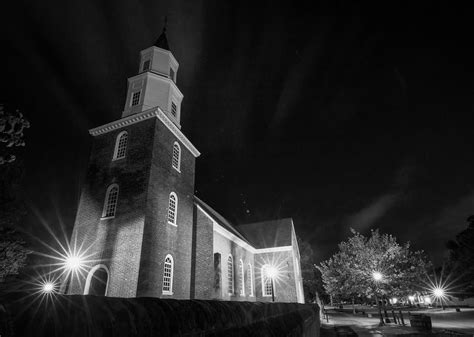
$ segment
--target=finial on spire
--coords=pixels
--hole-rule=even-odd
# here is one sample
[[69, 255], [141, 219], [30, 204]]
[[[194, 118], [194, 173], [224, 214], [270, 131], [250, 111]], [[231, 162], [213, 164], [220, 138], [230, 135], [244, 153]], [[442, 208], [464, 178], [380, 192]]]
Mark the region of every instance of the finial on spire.
[[154, 45], [154, 46], [170, 51], [170, 50], [166, 35], [167, 23], [167, 16], [165, 16], [164, 20], [164, 24], [162, 32], [157, 40]]

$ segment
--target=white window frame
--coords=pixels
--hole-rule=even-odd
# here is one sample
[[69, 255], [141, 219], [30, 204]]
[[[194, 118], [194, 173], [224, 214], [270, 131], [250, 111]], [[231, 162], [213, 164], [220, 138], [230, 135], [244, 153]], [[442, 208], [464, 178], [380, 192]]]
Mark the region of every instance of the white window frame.
[[245, 296], [245, 276], [244, 265], [242, 259], [239, 260], [240, 278], [240, 294], [241, 296]]
[[[113, 161], [121, 159], [124, 159], [126, 156], [127, 149], [128, 143], [128, 132], [126, 131], [122, 131], [117, 135], [115, 145], [113, 159]], [[121, 139], [124, 135], [127, 137], [124, 145], [125, 149], [123, 155], [119, 157], [118, 155], [119, 153], [119, 148]]]
[[[173, 145], [172, 154], [172, 166], [176, 171], [180, 172], [181, 154], [181, 148], [178, 142], [175, 141]], [[175, 148], [177, 148], [177, 154], [178, 152], [177, 161], [177, 166], [175, 166]]]
[[[173, 286], [174, 266], [174, 260], [171, 254], [166, 255], [166, 256], [164, 260], [163, 271], [162, 291], [163, 296], [164, 295], [173, 295]], [[170, 259], [171, 268], [170, 266], [169, 286], [169, 290], [164, 290], [165, 284], [165, 271], [167, 266], [167, 262], [165, 262], [169, 259]]]
[[[272, 297], [272, 295], [271, 290], [269, 294], [266, 291], [266, 278], [267, 278], [266, 274], [265, 269], [270, 267], [270, 265], [266, 264], [262, 266], [261, 270], [262, 276], [261, 274], [262, 284], [262, 297]], [[274, 280], [272, 281], [270, 277], [270, 282], [273, 282], [273, 292], [275, 295], [275, 284]]]
[[228, 293], [229, 295], [233, 295], [234, 293], [234, 274], [233, 257], [230, 253], [228, 256], [227, 263], [227, 275]]
[[[143, 90], [137, 90], [139, 91], [135, 91], [131, 93], [130, 101], [130, 105], [131, 107], [140, 105], [140, 101], [142, 97], [141, 96], [141, 91]], [[134, 94], [136, 94], [137, 92], [139, 96], [138, 98], [138, 102], [137, 104], [133, 104], [133, 100]]]
[[[168, 207], [167, 218], [168, 224], [170, 224], [174, 226], [177, 226], [178, 205], [178, 198], [175, 192], [171, 192], [169, 196], [168, 203]], [[174, 210], [174, 214], [173, 221], [170, 221], [170, 213], [171, 209], [170, 208], [171, 204], [172, 196], [174, 196], [174, 201], [175, 205]]]
[[248, 267], [248, 275], [247, 279], [249, 291], [249, 296], [252, 297], [254, 296], [254, 292], [253, 279], [254, 279], [253, 274], [253, 269], [251, 264], [249, 262]]
[[[119, 194], [120, 189], [118, 184], [114, 183], [115, 184], [112, 184], [107, 188], [104, 203], [102, 215], [102, 219], [109, 219], [114, 218], [116, 213], [117, 209]], [[113, 215], [107, 215], [107, 211], [109, 203], [110, 194], [113, 188], [117, 187], [117, 197], [115, 202]]]
[[108, 290], [108, 286], [110, 278], [110, 274], [109, 270], [106, 265], [102, 264], [98, 264], [92, 268], [91, 269], [88, 274], [85, 285], [84, 290], [84, 295], [88, 295], [90, 291], [90, 287], [93, 275], [97, 270], [102, 268], [106, 271], [107, 275], [107, 279], [106, 288], [104, 296], [107, 296]]

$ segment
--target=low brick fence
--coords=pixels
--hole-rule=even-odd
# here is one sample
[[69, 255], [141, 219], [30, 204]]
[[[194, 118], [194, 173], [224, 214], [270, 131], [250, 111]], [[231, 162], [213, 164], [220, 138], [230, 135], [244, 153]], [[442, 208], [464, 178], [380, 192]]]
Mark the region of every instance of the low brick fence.
[[75, 295], [67, 296], [59, 295], [44, 301], [35, 301], [30, 297], [8, 301], [0, 306], [0, 337], [36, 336], [60, 337], [89, 336], [111, 337], [130, 336], [302, 336], [319, 337], [319, 307], [315, 305], [307, 305], [292, 303], [270, 303], [236, 302], [197, 300], [180, 300], [149, 298], [118, 298]]

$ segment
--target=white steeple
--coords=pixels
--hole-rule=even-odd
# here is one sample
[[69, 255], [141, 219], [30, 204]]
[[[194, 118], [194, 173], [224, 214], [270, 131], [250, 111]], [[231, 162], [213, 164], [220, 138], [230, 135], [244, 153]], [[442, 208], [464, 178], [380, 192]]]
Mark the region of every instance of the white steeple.
[[181, 103], [183, 98], [183, 95], [176, 85], [177, 75], [179, 65], [170, 51], [166, 35], [166, 22], [165, 27], [154, 45], [140, 52], [139, 74], [128, 79], [128, 87], [124, 110], [121, 118], [156, 107], [160, 107], [176, 125], [180, 128]]

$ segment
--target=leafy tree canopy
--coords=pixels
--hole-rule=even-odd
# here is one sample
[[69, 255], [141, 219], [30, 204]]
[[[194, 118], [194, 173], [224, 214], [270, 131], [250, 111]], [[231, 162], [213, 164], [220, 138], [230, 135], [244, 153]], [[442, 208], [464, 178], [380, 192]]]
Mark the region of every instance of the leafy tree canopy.
[[30, 124], [17, 109], [14, 113], [4, 111], [3, 105], [0, 105], [0, 146], [1, 144], [0, 153], [0, 165], [13, 162], [17, 157], [12, 152], [11, 148], [25, 145], [23, 130], [30, 127]]
[[[369, 236], [365, 236], [351, 229], [353, 236], [339, 244], [339, 251], [327, 260], [322, 262], [317, 268], [321, 271], [324, 287], [328, 294], [344, 299], [348, 299], [356, 297], [371, 297], [375, 294], [395, 296], [406, 296], [419, 288], [425, 283], [427, 270], [432, 266], [422, 251], [411, 251], [409, 242], [401, 246], [393, 235], [382, 234], [377, 230], [372, 230]], [[382, 279], [377, 281], [373, 278], [376, 272], [382, 274]]]

